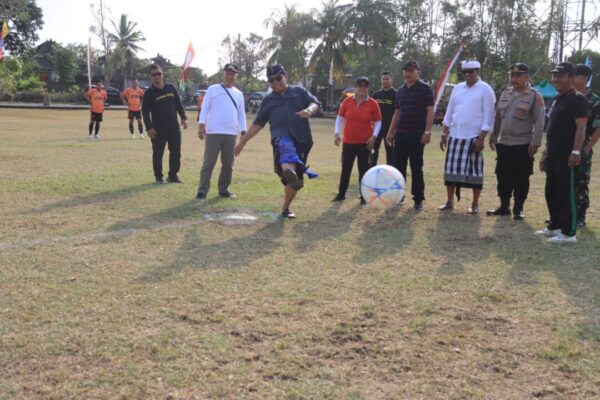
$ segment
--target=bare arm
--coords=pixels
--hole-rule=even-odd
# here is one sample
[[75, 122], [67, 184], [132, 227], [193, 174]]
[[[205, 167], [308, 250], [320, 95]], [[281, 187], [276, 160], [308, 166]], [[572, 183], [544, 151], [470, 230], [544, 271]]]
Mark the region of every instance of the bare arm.
[[235, 152], [235, 156], [239, 156], [244, 147], [246, 143], [259, 133], [259, 131], [264, 127], [260, 126], [262, 125], [252, 124], [246, 133], [246, 134], [241, 136], [239, 142], [234, 151]]
[[395, 137], [397, 127], [399, 119], [400, 113], [400, 112], [399, 108], [396, 108], [392, 117], [388, 131], [386, 137], [386, 141], [390, 147], [391, 145], [392, 147], [394, 137]]
[[431, 130], [433, 125], [434, 107], [433, 105], [426, 107], [427, 112], [426, 117], [426, 121], [425, 132], [423, 135], [421, 139], [421, 144], [425, 145], [429, 143], [431, 138]]
[[594, 149], [593, 148], [600, 138], [600, 127], [599, 126], [594, 132], [590, 140], [587, 145], [586, 145], [584, 150], [588, 153], [592, 153], [590, 152]]
[[[581, 151], [585, 138], [585, 133], [587, 121], [587, 118], [579, 118], [575, 120], [577, 129], [576, 130], [575, 140], [574, 144], [573, 151]], [[581, 156], [579, 155], [571, 154], [568, 161], [568, 167], [576, 167], [580, 164], [581, 160]]]

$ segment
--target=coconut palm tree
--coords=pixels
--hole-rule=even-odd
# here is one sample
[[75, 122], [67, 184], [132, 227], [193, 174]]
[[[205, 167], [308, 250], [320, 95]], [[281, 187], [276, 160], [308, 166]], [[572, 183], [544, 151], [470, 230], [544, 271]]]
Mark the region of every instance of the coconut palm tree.
[[118, 57], [115, 57], [116, 64], [119, 64], [118, 69], [130, 75], [133, 71], [133, 59], [139, 50], [143, 50], [139, 45], [140, 42], [145, 41], [142, 31], [136, 30], [137, 23], [129, 20], [127, 14], [121, 14], [118, 26], [114, 21], [110, 20], [115, 31], [109, 33], [108, 38], [116, 46], [115, 53]]

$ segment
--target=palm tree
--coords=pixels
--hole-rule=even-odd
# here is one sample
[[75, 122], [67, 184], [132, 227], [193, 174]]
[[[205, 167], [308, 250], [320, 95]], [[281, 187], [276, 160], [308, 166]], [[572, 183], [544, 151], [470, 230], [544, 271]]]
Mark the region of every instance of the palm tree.
[[317, 36], [316, 26], [311, 14], [298, 12], [295, 5], [289, 6], [285, 5], [283, 11], [275, 11], [264, 23], [266, 28], [271, 28], [272, 32], [272, 36], [265, 40], [265, 48], [270, 54], [268, 61], [269, 64], [280, 63], [286, 67], [289, 76], [295, 81], [304, 80], [309, 48], [309, 41]]
[[129, 20], [127, 14], [121, 14], [118, 26], [114, 21], [110, 20], [115, 31], [108, 34], [108, 39], [116, 45], [115, 53], [119, 56], [115, 58], [120, 68], [125, 67], [126, 73], [129, 74], [133, 73], [133, 58], [137, 53], [138, 51], [143, 50], [138, 44], [146, 39], [141, 31], [136, 30], [137, 23]]
[[327, 65], [333, 64], [333, 76], [338, 79], [343, 75], [351, 53], [348, 43], [350, 41], [348, 21], [353, 8], [352, 4], [341, 5], [337, 3], [341, 0], [329, 0], [323, 3], [323, 10], [319, 11], [313, 9], [313, 13], [317, 15], [315, 23], [320, 33], [317, 45], [311, 57], [309, 64], [309, 70], [314, 71], [317, 69], [317, 64], [323, 62]]

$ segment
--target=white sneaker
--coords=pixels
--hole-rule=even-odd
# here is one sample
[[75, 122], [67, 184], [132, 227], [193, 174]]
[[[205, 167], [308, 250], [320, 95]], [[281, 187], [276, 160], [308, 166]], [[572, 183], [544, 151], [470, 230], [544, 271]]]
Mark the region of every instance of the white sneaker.
[[569, 236], [562, 234], [564, 233], [559, 233], [559, 234], [553, 237], [548, 239], [549, 244], [550, 243], [554, 243], [558, 244], [563, 243], [576, 243], [577, 241], [576, 236]]
[[88, 139], [93, 139], [94, 138], [93, 134], [89, 134], [88, 137]]
[[144, 134], [140, 134], [139, 138], [142, 139], [144, 139]]
[[539, 230], [534, 232], [534, 235], [539, 236], [550, 237], [548, 238], [553, 237], [559, 234], [561, 234], [561, 229], [551, 230], [547, 228], [542, 229], [544, 230]]
[[98, 140], [96, 139], [100, 139], [100, 135], [96, 135], [95, 134], [94, 139]]
[[135, 139], [135, 138], [134, 134], [130, 134], [131, 138], [131, 139]]

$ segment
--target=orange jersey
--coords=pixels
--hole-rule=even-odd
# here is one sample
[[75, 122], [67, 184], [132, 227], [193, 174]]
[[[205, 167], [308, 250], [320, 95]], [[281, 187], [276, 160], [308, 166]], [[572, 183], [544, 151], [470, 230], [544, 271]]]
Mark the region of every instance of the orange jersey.
[[87, 95], [91, 103], [91, 111], [95, 113], [104, 113], [104, 102], [108, 100], [107, 91], [103, 90], [98, 91], [97, 89], [93, 88], [88, 90]]
[[198, 109], [201, 109], [202, 108], [203, 98], [204, 100], [204, 95], [199, 95], [197, 99], [197, 103]]
[[128, 107], [129, 111], [133, 111], [136, 112], [141, 110], [141, 106], [142, 98], [144, 93], [143, 89], [139, 88], [134, 89], [133, 87], [129, 87], [123, 92], [123, 96], [127, 99]]

